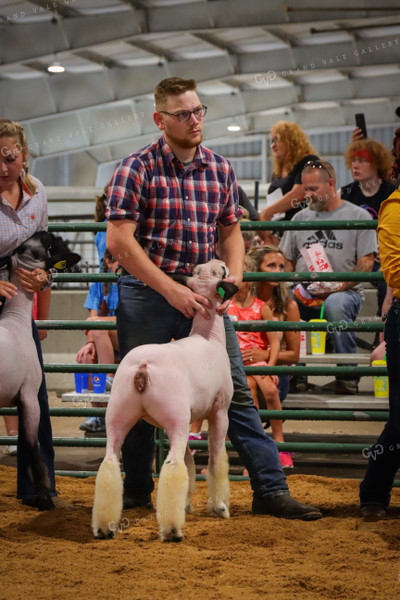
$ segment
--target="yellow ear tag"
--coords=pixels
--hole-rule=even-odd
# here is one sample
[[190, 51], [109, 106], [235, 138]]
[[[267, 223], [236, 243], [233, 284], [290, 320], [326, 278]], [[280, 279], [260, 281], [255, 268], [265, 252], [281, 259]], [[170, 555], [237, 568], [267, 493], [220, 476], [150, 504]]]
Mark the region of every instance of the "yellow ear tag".
[[65, 269], [67, 265], [66, 262], [66, 260], [62, 260], [58, 262], [54, 265], [54, 268], [58, 270], [63, 269]]

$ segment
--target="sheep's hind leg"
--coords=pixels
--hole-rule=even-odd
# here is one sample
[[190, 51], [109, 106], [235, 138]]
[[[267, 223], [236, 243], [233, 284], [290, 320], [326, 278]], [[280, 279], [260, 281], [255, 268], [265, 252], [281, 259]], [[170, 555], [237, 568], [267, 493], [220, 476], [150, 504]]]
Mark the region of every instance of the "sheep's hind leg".
[[115, 453], [113, 455], [104, 459], [98, 471], [95, 487], [95, 494], [92, 517], [92, 529], [95, 538], [102, 539], [112, 539], [120, 521], [122, 510], [122, 506], [123, 486], [119, 462]]
[[184, 454], [187, 443], [187, 438], [183, 442], [179, 444], [179, 450], [174, 450], [174, 443], [172, 442], [170, 451], [166, 459], [163, 464], [160, 474], [157, 495], [157, 518], [160, 528], [160, 534], [162, 541], [169, 542], [180, 542], [183, 536], [182, 532], [182, 528], [185, 522], [185, 506], [187, 499], [189, 484], [188, 472], [184, 460]]

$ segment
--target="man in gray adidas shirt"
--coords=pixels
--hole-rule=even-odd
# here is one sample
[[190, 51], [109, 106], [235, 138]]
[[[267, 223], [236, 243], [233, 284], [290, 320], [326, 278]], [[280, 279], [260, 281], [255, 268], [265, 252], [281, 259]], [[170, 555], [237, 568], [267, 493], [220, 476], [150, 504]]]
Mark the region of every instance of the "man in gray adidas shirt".
[[[289, 270], [301, 272], [309, 271], [301, 252], [301, 248], [309, 248], [312, 244], [319, 243], [324, 247], [333, 271], [345, 271], [370, 272], [377, 252], [376, 234], [374, 230], [317, 230], [286, 231], [279, 246], [287, 259]], [[343, 220], [363, 220], [372, 218], [367, 211], [347, 201], [340, 199], [336, 194], [336, 177], [334, 169], [330, 163], [319, 161], [310, 161], [302, 171], [302, 182], [305, 190], [308, 207], [293, 215], [292, 221]], [[355, 320], [362, 306], [363, 298], [363, 288], [362, 283], [342, 282], [334, 291], [327, 289], [317, 291], [311, 286], [312, 293], [306, 288], [310, 285], [306, 283], [294, 293], [299, 306], [301, 319], [306, 320], [319, 317], [320, 311], [319, 300], [325, 300], [324, 317], [329, 321], [350, 322]], [[332, 339], [336, 353], [356, 353], [355, 333], [342, 331], [332, 332]], [[336, 378], [335, 393], [358, 393], [358, 379], [351, 376]]]

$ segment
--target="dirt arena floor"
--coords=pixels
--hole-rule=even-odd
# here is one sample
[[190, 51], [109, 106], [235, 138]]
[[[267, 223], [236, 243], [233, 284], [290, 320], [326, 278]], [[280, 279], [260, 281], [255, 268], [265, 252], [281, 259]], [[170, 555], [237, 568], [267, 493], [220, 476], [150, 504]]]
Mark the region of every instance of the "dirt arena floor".
[[141, 509], [125, 511], [115, 540], [101, 541], [92, 539], [90, 524], [95, 479], [57, 478], [58, 494], [73, 506], [42, 513], [21, 505], [15, 498], [15, 467], [0, 466], [1, 509], [0, 514], [1, 559], [0, 564], [0, 600], [67, 600], [81, 598], [88, 600], [147, 600], [154, 598], [173, 600], [226, 600], [268, 598], [276, 600], [326, 600], [330, 599], [363, 600], [393, 600], [400, 597], [399, 531], [400, 519], [400, 489], [394, 490], [391, 510], [387, 519], [376, 523], [365, 523], [358, 515], [358, 482], [306, 475], [290, 476], [291, 493], [299, 500], [319, 505], [325, 518], [315, 522], [290, 521], [250, 514], [251, 492], [248, 482], [232, 482], [231, 487], [231, 518], [226, 520], [211, 518], [206, 514], [207, 496], [205, 483], [198, 481], [193, 503], [196, 513], [187, 518], [183, 540], [179, 545], [160, 542], [154, 513]]

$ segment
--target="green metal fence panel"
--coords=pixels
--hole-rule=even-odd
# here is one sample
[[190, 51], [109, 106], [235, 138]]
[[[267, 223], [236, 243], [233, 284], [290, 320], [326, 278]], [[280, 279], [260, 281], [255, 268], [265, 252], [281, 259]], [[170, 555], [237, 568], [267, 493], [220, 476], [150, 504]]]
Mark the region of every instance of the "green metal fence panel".
[[[335, 421], [339, 420], [348, 421], [386, 421], [389, 415], [388, 411], [378, 411], [372, 410], [368, 411], [356, 410], [290, 409], [285, 409], [281, 410], [259, 410], [259, 414], [262, 421], [269, 419], [302, 420], [315, 420], [322, 421], [331, 420]], [[51, 417], [71, 417], [104, 416], [106, 411], [106, 407], [90, 407], [86, 408], [79, 406], [71, 407], [51, 407], [49, 410]], [[9, 415], [17, 415], [17, 407], [8, 407], [6, 408], [0, 408], [0, 416]], [[77, 404], [79, 399], [77, 396]]]
[[242, 230], [258, 231], [263, 230], [277, 231], [296, 230], [313, 230], [317, 229], [332, 230], [343, 230], [347, 229], [362, 230], [376, 229], [378, 222], [377, 220], [369, 219], [364, 220], [356, 220], [352, 221], [348, 220], [338, 220], [332, 221], [328, 220], [302, 221], [262, 221], [240, 222], [240, 226]]
[[[384, 330], [384, 322], [375, 321], [375, 318], [371, 319], [364, 318], [359, 321], [349, 323], [344, 321], [321, 323], [281, 321], [240, 321], [232, 323], [236, 331], [325, 331], [329, 332], [340, 331], [350, 331], [379, 332]], [[84, 330], [88, 329], [105, 330], [112, 330], [116, 329], [116, 323], [111, 321], [96, 322], [96, 321], [89, 322], [85, 320], [37, 320], [36, 325], [38, 329], [59, 330]]]
[[[312, 366], [308, 367], [302, 366], [281, 366], [259, 367], [245, 367], [246, 374], [253, 375], [272, 375], [270, 374], [294, 375], [305, 374], [317, 376], [345, 375], [350, 372], [360, 376], [374, 376], [387, 375], [387, 367], [356, 367], [352, 365], [350, 366], [328, 366], [318, 367]], [[86, 373], [101, 372], [116, 372], [118, 365], [114, 364], [98, 364], [94, 365], [84, 364], [53, 364], [49, 363], [44, 365], [44, 371], [48, 373], [53, 373], [57, 372], [68, 373], [82, 372]]]
[[[374, 332], [383, 330], [383, 323], [365, 320], [353, 323], [337, 322], [320, 323], [276, 322], [261, 321], [257, 323], [244, 321], [233, 324], [238, 331], [257, 331], [365, 331]], [[307, 420], [320, 420], [385, 421], [388, 417], [388, 411], [338, 411], [316, 410], [293, 410], [271, 411], [260, 411], [261, 420], [276, 418]], [[375, 282], [383, 280], [382, 273], [341, 272], [331, 273], [253, 273], [245, 272], [243, 277], [245, 281], [264, 281], [268, 280], [293, 282], [320, 281], [338, 281]], [[359, 230], [376, 229], [377, 220], [343, 221], [320, 221], [312, 222], [304, 221], [244, 222], [240, 224], [242, 230], [273, 230], [277, 231], [294, 230], [312, 230], [316, 228], [328, 230], [341, 229], [354, 229]], [[246, 374], [278, 374], [339, 375], [351, 372], [361, 376], [386, 375], [388, 370], [384, 367], [347, 367], [343, 366], [327, 367], [305, 367], [282, 366], [278, 367], [245, 367]], [[302, 452], [347, 453], [362, 453], [368, 445], [361, 443], [285, 442], [277, 444], [279, 449]], [[81, 321], [37, 321], [39, 329], [58, 329], [62, 330], [87, 329], [115, 329], [115, 322], [100, 323]], [[115, 372], [117, 365], [87, 365], [45, 364], [45, 372]], [[71, 274], [70, 273], [55, 274], [55, 282], [68, 282], [117, 281], [118, 276], [114, 274], [88, 273]], [[89, 223], [53, 223], [49, 225], [49, 231], [68, 232], [94, 232], [106, 230], [106, 223]], [[54, 438], [54, 446], [104, 447], [106, 442], [105, 438]], [[95, 408], [70, 407], [66, 408], [50, 408], [51, 416], [80, 416], [104, 414], [105, 408]], [[157, 472], [161, 467], [169, 443], [163, 431], [159, 431], [157, 442]], [[190, 448], [203, 448], [207, 446], [207, 441], [190, 442]], [[0, 414], [15, 414], [16, 409], [0, 409]], [[90, 471], [81, 471], [77, 476], [84, 477], [96, 474]], [[10, 443], [10, 437], [0, 437], [0, 444]], [[56, 474], [69, 475], [76, 473], [69, 471], [60, 471]], [[230, 476], [232, 480], [248, 479], [241, 476]], [[233, 448], [231, 443], [227, 441], [226, 446], [229, 451]], [[204, 479], [203, 475], [196, 479]]]
[[[328, 220], [308, 221], [260, 221], [240, 222], [240, 226], [242, 230], [273, 230], [277, 231], [294, 230], [312, 230], [317, 228], [326, 230], [341, 229], [354, 229], [359, 230], [376, 229], [377, 225], [377, 220], [368, 219], [364, 220], [357, 220], [353, 221], [345, 220], [338, 220], [332, 221]], [[91, 222], [71, 223], [55, 222], [49, 224], [48, 228], [50, 232], [90, 232], [105, 231], [107, 228], [107, 223], [95, 223]]]
[[[258, 272], [243, 272], [243, 281], [268, 281], [291, 282], [297, 283], [311, 281], [311, 282], [320, 281], [330, 281], [373, 282], [371, 283], [384, 280], [382, 272], [331, 272], [327, 273], [305, 272], [262, 273]], [[92, 282], [97, 281], [116, 282], [118, 279], [118, 275], [110, 273], [54, 273], [54, 280], [56, 283], [65, 282]]]

